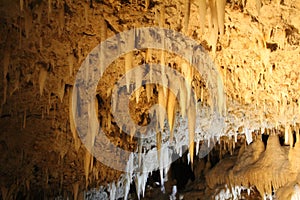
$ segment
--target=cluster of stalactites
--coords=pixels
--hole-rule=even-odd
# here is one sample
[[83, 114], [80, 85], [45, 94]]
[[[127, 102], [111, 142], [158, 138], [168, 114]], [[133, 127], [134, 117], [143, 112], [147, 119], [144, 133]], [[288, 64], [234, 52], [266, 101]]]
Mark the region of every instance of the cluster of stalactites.
[[[178, 83], [180, 84], [177, 95], [173, 91], [165, 86], [170, 86], [174, 80], [170, 80], [169, 74], [166, 73], [165, 65], [166, 63], [166, 56], [163, 50], [159, 56], [161, 67], [161, 72], [157, 76], [161, 77], [161, 81], [162, 85], [145, 84], [146, 99], [143, 100], [149, 103], [152, 99], [157, 98], [157, 103], [164, 109], [158, 109], [158, 113], [156, 113], [157, 121], [157, 148], [159, 149], [161, 145], [160, 132], [161, 130], [163, 133], [165, 126], [165, 122], [167, 120], [170, 134], [170, 142], [172, 142], [173, 138], [176, 112], [179, 112], [183, 118], [187, 117], [188, 119], [189, 136], [190, 152], [190, 159], [193, 164], [194, 146], [195, 131], [196, 109], [196, 99], [195, 95], [192, 91], [192, 82], [195, 75], [192, 67], [187, 64], [183, 62], [179, 64], [181, 73], [184, 76], [185, 80]], [[132, 52], [125, 54], [125, 62], [126, 84], [127, 91], [129, 91], [132, 83], [130, 81], [131, 77], [127, 76], [128, 72], [133, 66], [133, 53]], [[143, 75], [139, 74], [135, 74], [134, 83], [137, 88], [141, 87], [143, 79]], [[146, 52], [146, 62], [152, 62], [152, 50], [149, 48]], [[141, 90], [137, 89], [134, 94], [136, 103], [139, 102]], [[153, 75], [152, 69], [150, 64], [149, 72], [150, 82], [152, 82], [151, 78]], [[154, 91], [156, 88], [157, 96], [154, 97]], [[201, 98], [203, 95], [203, 89], [202, 87]]]
[[[240, 185], [247, 187], [255, 186], [260, 193], [262, 197], [268, 194], [276, 193], [278, 199], [287, 199], [296, 194], [297, 190], [290, 186], [291, 182], [295, 185], [299, 184], [300, 148], [299, 133], [300, 135], [299, 125], [297, 125], [288, 127], [289, 142], [285, 146], [281, 146], [278, 135], [269, 135], [266, 147], [265, 146], [261, 139], [257, 139], [249, 145], [241, 148], [239, 153], [236, 158], [226, 159], [220, 161], [208, 174], [206, 178], [209, 187], [214, 188], [217, 184]], [[290, 138], [296, 138], [295, 141]]]

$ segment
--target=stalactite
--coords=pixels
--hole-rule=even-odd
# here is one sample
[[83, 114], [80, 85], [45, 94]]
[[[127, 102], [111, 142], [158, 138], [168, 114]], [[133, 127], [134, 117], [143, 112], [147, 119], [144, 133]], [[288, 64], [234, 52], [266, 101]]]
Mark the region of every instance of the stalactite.
[[75, 182], [77, 183], [73, 183], [72, 188], [73, 186], [73, 199], [76, 200], [78, 199], [79, 183], [80, 182]]
[[226, 107], [225, 100], [225, 94], [222, 92], [224, 91], [223, 86], [224, 85], [222, 80], [220, 76], [219, 76], [217, 81], [218, 93], [218, 109], [220, 114], [222, 115], [224, 110], [225, 112], [226, 110], [225, 105]]
[[196, 105], [191, 104], [187, 111], [188, 117], [188, 123], [189, 139], [189, 146], [190, 160], [193, 167], [194, 148], [194, 144], [195, 130], [196, 121], [195, 123], [196, 117], [196, 111], [195, 107]]
[[59, 86], [58, 87], [58, 91], [57, 91], [59, 99], [60, 99], [60, 102], [64, 102], [63, 101], [65, 90], [65, 84], [63, 78], [60, 82]]
[[202, 103], [204, 100], [204, 96], [203, 98], [204, 93], [204, 89], [205, 88], [201, 87], [200, 92], [200, 96]]
[[47, 78], [47, 73], [46, 69], [42, 68], [40, 69], [39, 78], [39, 86], [40, 96], [44, 95], [43, 94], [44, 89], [46, 80]]
[[26, 117], [27, 119], [26, 114], [26, 108], [24, 111], [23, 124], [23, 128], [26, 128]]
[[[167, 99], [165, 95], [164, 94], [163, 88], [164, 87], [160, 86], [158, 88], [158, 102], [160, 106], [165, 109], [167, 104]], [[160, 108], [159, 110], [158, 117], [159, 120], [158, 120], [160, 124], [160, 129], [163, 130], [164, 126], [165, 114], [164, 110]]]
[[149, 10], [148, 9], [150, 3], [150, 0], [145, 0], [145, 10]]
[[153, 86], [151, 84], [147, 84], [146, 86], [146, 90], [147, 102], [150, 102], [151, 98], [153, 95]]
[[189, 24], [190, 14], [191, 0], [185, 0], [184, 3], [185, 1], [184, 8], [184, 32], [187, 33]]
[[19, 23], [19, 30], [18, 28], [19, 34], [19, 49], [22, 49], [22, 20], [20, 20]]
[[[93, 171], [94, 167], [94, 162], [93, 155], [91, 155], [90, 169], [90, 171], [94, 172]], [[94, 175], [94, 173], [91, 174]], [[92, 177], [93, 177], [93, 176], [92, 175]]]
[[133, 127], [131, 127], [130, 130], [130, 136], [131, 142], [135, 134], [136, 130], [135, 126]]
[[30, 191], [30, 180], [27, 179], [25, 182], [26, 187], [27, 191]]
[[174, 124], [175, 118], [176, 107], [175, 109], [176, 100], [176, 96], [170, 89], [168, 93], [167, 110], [167, 114], [168, 120], [170, 131], [170, 139], [171, 143], [173, 139]]
[[64, 28], [65, 24], [65, 17], [64, 6], [60, 6], [62, 7], [59, 9], [58, 19], [59, 27], [59, 34], [60, 36]]
[[187, 103], [187, 93], [186, 86], [184, 81], [180, 81], [180, 88], [179, 92], [180, 102], [180, 106], [181, 112], [183, 119], [186, 115]]
[[135, 77], [136, 91], [135, 90], [136, 98], [136, 103], [140, 102], [139, 101], [140, 93], [141, 93], [141, 89], [143, 78], [143, 71], [139, 70], [136, 70]]
[[262, 1], [260, 0], [256, 0], [256, 8], [259, 15], [260, 11], [262, 5]]
[[12, 89], [10, 90], [9, 94], [11, 97], [14, 93], [15, 92], [20, 89], [20, 72], [18, 69], [15, 73], [16, 78], [15, 79], [14, 84]]
[[146, 51], [145, 60], [147, 64], [151, 63], [152, 59], [152, 51], [154, 51], [150, 48], [146, 49]]
[[289, 145], [289, 133], [290, 129], [289, 131], [290, 127], [290, 126], [286, 124], [285, 127], [284, 142], [286, 145]]
[[138, 144], [138, 167], [141, 168], [142, 162], [142, 141], [139, 137]]
[[300, 125], [298, 125], [295, 127], [296, 137], [296, 144], [300, 144]]
[[[159, 164], [160, 166], [161, 152], [161, 147], [162, 141], [161, 132], [159, 131], [157, 131], [156, 138], [157, 152], [157, 156]], [[160, 167], [161, 169], [161, 166]]]
[[158, 23], [159, 27], [164, 27], [165, 23], [165, 6], [163, 2], [160, 7], [160, 11], [159, 9], [160, 14]]
[[90, 153], [87, 151], [85, 152], [84, 163], [84, 171], [86, 184], [86, 188], [87, 188], [89, 181], [88, 182], [89, 174], [90, 164], [91, 158], [92, 158]]
[[218, 28], [221, 35], [225, 34], [224, 33], [224, 26], [225, 10], [225, 6], [226, 0], [216, 0], [217, 15], [218, 23]]
[[133, 61], [133, 52], [130, 52], [126, 54], [125, 57], [125, 72], [126, 74], [125, 79], [126, 77], [126, 82], [127, 92], [129, 92], [130, 88], [130, 82], [131, 78], [130, 73], [126, 73], [131, 69]]
[[216, 1], [214, 0], [213, 1], [209, 1], [210, 13], [209, 20], [210, 24], [209, 22], [210, 41], [211, 46], [212, 44], [212, 49], [213, 55], [213, 57], [216, 51], [216, 48], [218, 36], [218, 26], [219, 28], [217, 14]]
[[20, 10], [23, 11], [24, 7], [24, 0], [20, 0]]
[[193, 85], [191, 85], [193, 78], [193, 72], [192, 67], [191, 67], [187, 64], [186, 63], [182, 63], [181, 68], [182, 72], [185, 77], [185, 80], [187, 93], [186, 106], [189, 107], [190, 103], [191, 95], [192, 97], [191, 92], [192, 88], [190, 87]]
[[71, 77], [73, 75], [74, 63], [74, 58], [73, 54], [70, 54], [67, 59], [68, 60], [69, 70], [69, 76]]
[[[119, 94], [115, 94], [118, 96], [116, 98], [112, 99], [112, 113], [116, 112], [118, 103], [117, 99], [118, 101], [119, 97]], [[98, 103], [97, 104], [98, 106]]]
[[101, 18], [100, 21], [100, 26], [101, 24], [100, 29], [100, 35], [101, 41], [104, 41], [107, 37], [107, 26], [106, 22], [104, 18]]
[[25, 23], [24, 21], [25, 31], [25, 35], [27, 39], [29, 38], [32, 25], [32, 16], [30, 11], [26, 9], [24, 13], [24, 19]]
[[48, 23], [50, 21], [50, 17], [52, 10], [52, 0], [48, 0]]
[[84, 6], [84, 14], [85, 26], [89, 25], [88, 24], [88, 11], [89, 7], [87, 3], [85, 3]]
[[111, 114], [109, 111], [107, 114], [107, 129], [110, 130], [111, 130]]
[[201, 32], [204, 33], [205, 24], [206, 12], [207, 8], [206, 4], [206, 0], [199, 0], [199, 4], [200, 20], [200, 24]]
[[74, 110], [72, 106], [72, 100], [74, 105], [77, 105], [77, 94], [76, 94], [74, 99], [72, 99], [72, 88], [70, 88], [69, 91], [69, 116], [70, 130], [71, 130], [74, 142], [74, 144], [76, 152], [78, 152], [79, 149], [81, 144], [76, 131], [76, 128], [74, 119], [73, 114], [76, 114], [76, 107]]
[[162, 89], [165, 97], [166, 96], [167, 98], [168, 92], [168, 83], [169, 83], [167, 75], [165, 73], [161, 75], [162, 81], [162, 87], [163, 85]]
[[291, 127], [289, 125], [288, 132], [288, 143], [289, 141], [290, 148], [293, 148], [294, 143], [294, 139]]
[[1, 187], [1, 191], [2, 199], [5, 200], [9, 198], [7, 198], [8, 194], [8, 189], [4, 186]]
[[245, 128], [244, 132], [246, 137], [246, 141], [248, 145], [253, 141], [252, 136], [252, 132], [247, 128]]
[[115, 196], [116, 192], [116, 188], [117, 190], [116, 185], [114, 181], [111, 185], [110, 183], [109, 190], [110, 196], [110, 200], [115, 200], [116, 198]]
[[2, 104], [3, 106], [6, 102], [7, 98], [7, 79], [8, 71], [10, 63], [10, 54], [8, 50], [6, 50], [4, 54], [3, 61], [3, 99]]

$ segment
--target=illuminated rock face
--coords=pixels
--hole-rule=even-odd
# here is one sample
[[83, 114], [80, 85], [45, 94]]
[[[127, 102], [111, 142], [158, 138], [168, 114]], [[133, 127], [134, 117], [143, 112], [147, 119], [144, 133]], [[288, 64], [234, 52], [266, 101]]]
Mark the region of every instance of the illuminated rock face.
[[[297, 0], [277, 1], [234, 1], [225, 3], [225, 14], [223, 8], [225, 1], [206, 4], [204, 0], [186, 1], [90, 1], [52, 0], [46, 1], [21, 0], [19, 1], [0, 1], [1, 20], [0, 39], [0, 73], [2, 77], [0, 87], [0, 148], [1, 152], [0, 163], [0, 184], [3, 200], [29, 195], [38, 198], [73, 194], [74, 199], [82, 197], [84, 191], [97, 186], [110, 184], [110, 191], [118, 191], [112, 183], [119, 180], [120, 173], [100, 163], [88, 153], [78, 137], [73, 119], [72, 102], [76, 104], [76, 98], [72, 98], [75, 77], [83, 61], [91, 50], [101, 42], [117, 33], [136, 27], [157, 26], [171, 29], [185, 34], [199, 42], [211, 56], [221, 76], [226, 95], [225, 99], [220, 99], [219, 106], [225, 101], [226, 127], [223, 134], [231, 139], [220, 138], [227, 150], [233, 152], [235, 145], [233, 137], [238, 138], [237, 134], [245, 134], [247, 142], [251, 143], [252, 135], [269, 134], [284, 135], [284, 143], [291, 147], [287, 150], [278, 144], [276, 136], [270, 136], [265, 150], [259, 138], [241, 151], [234, 164], [226, 159], [222, 160], [206, 177], [210, 187], [223, 183], [257, 187], [261, 195], [272, 193], [271, 187], [276, 190], [279, 199], [296, 199], [299, 194], [299, 158], [300, 90], [300, 72], [299, 68], [300, 50], [300, 4]], [[97, 92], [98, 117], [100, 125], [112, 143], [132, 152], [139, 148], [138, 141], [132, 138], [134, 131], [130, 135], [120, 132], [111, 114], [112, 107], [125, 105], [110, 105], [111, 88], [125, 72], [144, 62], [163, 63], [183, 73], [196, 92], [197, 97], [203, 108], [210, 108], [213, 104], [203, 75], [194, 73], [186, 67], [187, 63], [173, 54], [151, 50], [130, 52], [116, 60], [104, 74], [98, 85]], [[187, 100], [180, 97], [189, 97], [189, 91], [181, 90], [179, 103], [174, 100], [174, 95], [167, 90], [153, 85], [148, 86], [137, 91], [130, 101], [130, 109], [133, 119], [140, 124], [147, 124], [148, 109], [158, 101], [166, 110], [166, 115], [160, 114], [161, 119], [168, 119], [169, 127], [176, 133], [176, 113], [191, 118], [189, 126], [193, 127], [194, 117], [198, 113], [186, 112]], [[198, 162], [193, 161], [194, 150], [192, 140], [196, 142], [194, 154], [198, 154], [200, 139], [190, 130], [190, 157], [195, 169]], [[205, 124], [213, 122], [212, 114], [202, 116], [201, 128], [205, 129]], [[146, 176], [142, 173], [137, 179], [137, 191], [142, 194], [144, 188], [140, 188]], [[226, 169], [228, 174], [218, 172], [219, 167]], [[136, 76], [139, 85], [141, 77]], [[160, 120], [160, 128], [165, 124]], [[130, 84], [127, 79], [127, 87], [128, 91]], [[162, 140], [158, 133], [158, 141]], [[159, 141], [156, 148], [160, 149]], [[167, 95], [170, 101], [165, 101]]]

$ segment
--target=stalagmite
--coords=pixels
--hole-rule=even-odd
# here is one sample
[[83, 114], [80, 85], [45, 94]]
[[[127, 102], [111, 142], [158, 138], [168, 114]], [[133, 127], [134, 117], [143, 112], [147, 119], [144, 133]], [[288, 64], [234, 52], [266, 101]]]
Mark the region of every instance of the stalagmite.
[[126, 54], [125, 57], [125, 69], [126, 77], [125, 75], [126, 81], [127, 92], [129, 92], [130, 88], [130, 80], [131, 78], [130, 73], [126, 73], [131, 69], [132, 65], [133, 59], [133, 52], [130, 52]]
[[39, 78], [39, 84], [40, 96], [44, 95], [43, 94], [44, 89], [46, 80], [47, 78], [47, 73], [46, 69], [42, 68], [40, 69]]
[[167, 114], [168, 120], [170, 131], [170, 139], [171, 143], [173, 139], [174, 124], [175, 118], [175, 113], [176, 109], [175, 108], [176, 100], [176, 96], [170, 89], [168, 93], [167, 110]]
[[195, 128], [196, 113], [195, 104], [194, 106], [192, 102], [191, 104], [188, 110], [187, 109], [188, 119], [188, 123], [189, 139], [189, 149], [191, 164], [192, 167], [193, 165], [194, 149], [194, 144]]

